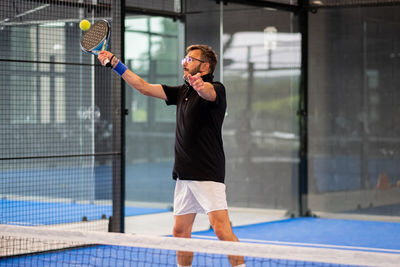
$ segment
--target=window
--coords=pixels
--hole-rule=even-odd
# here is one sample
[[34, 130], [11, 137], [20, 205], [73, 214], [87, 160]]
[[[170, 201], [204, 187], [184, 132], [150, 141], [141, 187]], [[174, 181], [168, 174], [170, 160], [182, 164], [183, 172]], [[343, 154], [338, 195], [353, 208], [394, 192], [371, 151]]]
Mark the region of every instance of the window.
[[[181, 82], [181, 68], [179, 60], [183, 52], [181, 30], [183, 26], [178, 22], [168, 18], [145, 16], [128, 16], [125, 23], [125, 40], [126, 46], [125, 50], [126, 62], [128, 66], [134, 70], [137, 74], [150, 83], [160, 83], [174, 85]], [[165, 103], [148, 98], [133, 90], [132, 94], [128, 93], [127, 105], [131, 112], [130, 115], [131, 122], [175, 122], [174, 110], [166, 107]]]

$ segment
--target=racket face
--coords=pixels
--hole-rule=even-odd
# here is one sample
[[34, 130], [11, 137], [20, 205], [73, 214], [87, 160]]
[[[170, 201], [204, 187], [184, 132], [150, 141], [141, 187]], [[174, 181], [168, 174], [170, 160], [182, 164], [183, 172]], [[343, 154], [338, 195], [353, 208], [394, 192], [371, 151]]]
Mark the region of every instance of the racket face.
[[109, 23], [105, 20], [101, 20], [94, 23], [90, 28], [90, 29], [84, 32], [81, 38], [80, 44], [83, 51], [88, 52], [93, 54], [97, 54], [101, 51], [106, 49], [107, 42], [109, 35], [110, 31], [110, 27]]

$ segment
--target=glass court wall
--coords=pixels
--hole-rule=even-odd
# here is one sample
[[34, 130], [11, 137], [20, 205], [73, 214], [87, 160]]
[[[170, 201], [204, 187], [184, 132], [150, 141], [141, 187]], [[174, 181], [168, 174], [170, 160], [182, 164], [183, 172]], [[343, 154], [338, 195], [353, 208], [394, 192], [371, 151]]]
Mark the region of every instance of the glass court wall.
[[[226, 86], [228, 106], [223, 131], [224, 147], [227, 161], [226, 170], [226, 179], [228, 203], [232, 208], [271, 210], [278, 210], [292, 214], [297, 213], [298, 159], [298, 127], [296, 118], [300, 70], [301, 36], [295, 29], [296, 21], [291, 13], [257, 7], [231, 4], [225, 5], [218, 4], [214, 1], [185, 1], [185, 23], [158, 14], [153, 10], [148, 10], [156, 15], [127, 14], [125, 22], [125, 61], [142, 77], [149, 82], [173, 85], [182, 84], [182, 68], [178, 60], [184, 56], [186, 46], [197, 43], [210, 44], [218, 54], [219, 60], [215, 73], [215, 79], [223, 82]], [[126, 90], [126, 107], [130, 110], [126, 120], [126, 205], [137, 205], [161, 207], [172, 206], [174, 183], [171, 177], [173, 162], [173, 149], [175, 129], [175, 108], [166, 106], [164, 102], [141, 95], [127, 85]]]
[[309, 110], [308, 123], [309, 156], [308, 179], [309, 193], [308, 198], [310, 211], [319, 214], [328, 213], [341, 213], [340, 217], [358, 214], [373, 216], [400, 216], [400, 135], [399, 107], [400, 99], [398, 71], [399, 65], [400, 38], [398, 34], [400, 27], [400, 7], [398, 1], [324, 1], [328, 6], [317, 9], [315, 13], [309, 13], [309, 81], [308, 96]]
[[299, 146], [298, 127], [296, 117], [299, 99], [298, 95], [301, 61], [301, 35], [294, 30], [295, 21], [292, 14], [288, 12], [241, 5], [229, 4], [223, 7], [223, 78], [227, 93], [228, 107], [224, 125], [224, 141], [227, 160], [227, 192], [230, 205], [236, 207], [286, 210], [290, 214], [296, 212], [297, 208], [298, 167], [298, 150]]
[[[170, 54], [182, 53], [187, 45], [195, 43], [207, 43], [217, 51], [220, 59], [214, 77], [223, 82], [227, 87], [228, 107], [223, 132], [224, 143], [227, 161], [227, 175], [226, 179], [229, 205], [235, 207], [285, 210], [289, 214], [299, 215], [299, 199], [303, 199], [304, 213], [328, 216], [339, 213], [341, 217], [358, 214], [365, 215], [399, 216], [399, 161], [397, 108], [398, 102], [396, 66], [398, 68], [398, 17], [399, 1], [335, 1], [254, 1], [252, 5], [245, 1], [204, 1], [186, 0], [181, 6], [171, 1], [146, 6], [150, 17], [155, 10], [163, 10], [164, 17], [170, 17], [171, 13], [178, 14], [175, 23], [183, 23], [175, 49], [170, 48]], [[147, 133], [147, 140], [136, 148], [147, 161], [165, 159], [162, 174], [156, 174], [151, 166], [146, 176], [136, 175], [131, 181], [148, 177], [143, 186], [153, 179], [169, 180], [172, 166], [173, 130], [173, 117], [166, 109], [164, 115], [170, 118], [169, 125], [165, 122], [155, 122], [155, 129], [161, 127], [156, 134]], [[137, 101], [128, 98], [128, 107], [139, 106], [148, 111], [130, 111], [130, 120], [137, 120], [132, 132], [141, 131], [138, 120], [146, 120], [143, 116], [150, 116], [153, 104], [150, 100]], [[308, 68], [306, 95], [300, 95], [301, 59], [303, 51]], [[146, 196], [172, 204], [173, 182], [164, 187], [165, 192]], [[301, 98], [306, 99], [307, 115], [303, 130], [299, 128], [299, 118], [297, 114]], [[180, 74], [175, 80], [160, 76], [150, 78], [151, 72], [142, 72], [145, 77], [161, 82], [181, 83]], [[300, 23], [308, 23], [308, 38], [302, 51], [301, 42]], [[299, 173], [299, 153], [307, 153], [307, 173]], [[305, 151], [300, 151], [299, 130], [305, 131], [308, 144]], [[307, 21], [299, 21], [298, 11], [306, 9], [308, 4]], [[158, 141], [148, 141], [152, 138], [165, 141], [156, 149], [150, 147]], [[132, 7], [142, 7], [143, 3], [129, 1]], [[306, 184], [300, 184], [300, 176], [305, 176]], [[299, 187], [305, 188], [303, 196], [299, 196]], [[127, 162], [136, 156], [127, 156]], [[143, 59], [137, 59], [135, 65]]]

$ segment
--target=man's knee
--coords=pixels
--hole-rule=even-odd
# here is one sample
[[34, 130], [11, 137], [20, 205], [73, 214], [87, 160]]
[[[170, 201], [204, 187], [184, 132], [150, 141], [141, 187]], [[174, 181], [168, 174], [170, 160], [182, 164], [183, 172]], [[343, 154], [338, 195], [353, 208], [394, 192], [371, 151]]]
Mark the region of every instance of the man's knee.
[[173, 236], [176, 237], [187, 237], [187, 238], [191, 237], [191, 232], [194, 221], [196, 214], [189, 214], [185, 215], [175, 216], [175, 220], [173, 228]]
[[174, 226], [173, 229], [173, 236], [176, 237], [186, 237], [186, 231], [183, 231], [185, 230], [181, 227]]
[[188, 225], [179, 225], [175, 224], [173, 228], [173, 236], [176, 237], [185, 237], [189, 238], [191, 235], [191, 227]]
[[220, 240], [231, 240], [233, 234], [230, 224], [218, 223], [216, 223], [212, 226], [215, 234]]

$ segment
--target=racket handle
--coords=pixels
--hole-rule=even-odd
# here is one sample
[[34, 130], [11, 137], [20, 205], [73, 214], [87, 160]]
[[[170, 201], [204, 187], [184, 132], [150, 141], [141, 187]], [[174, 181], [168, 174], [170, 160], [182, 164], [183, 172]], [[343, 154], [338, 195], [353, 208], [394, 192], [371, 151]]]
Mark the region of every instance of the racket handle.
[[109, 59], [105, 59], [105, 61], [104, 62], [106, 67], [111, 67], [111, 63]]

